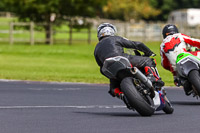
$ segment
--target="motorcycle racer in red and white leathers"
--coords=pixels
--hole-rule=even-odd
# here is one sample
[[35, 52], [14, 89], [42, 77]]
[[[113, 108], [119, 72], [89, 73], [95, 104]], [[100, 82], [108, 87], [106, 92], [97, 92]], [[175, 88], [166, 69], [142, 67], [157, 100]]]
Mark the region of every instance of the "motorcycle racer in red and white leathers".
[[[200, 48], [200, 40], [192, 38], [184, 34], [180, 33], [179, 32], [176, 26], [171, 24], [169, 24], [164, 27], [162, 32], [164, 40], [163, 41], [160, 46], [161, 64], [164, 68], [172, 72], [172, 73], [174, 77], [174, 81], [175, 85], [179, 86], [176, 75], [176, 61], [177, 57], [180, 53], [187, 52], [188, 52], [200, 58], [200, 51], [188, 51], [191, 47], [195, 47]], [[190, 91], [185, 89], [189, 88], [185, 86], [185, 87], [183, 86], [187, 96], [188, 94], [189, 96], [188, 91]]]

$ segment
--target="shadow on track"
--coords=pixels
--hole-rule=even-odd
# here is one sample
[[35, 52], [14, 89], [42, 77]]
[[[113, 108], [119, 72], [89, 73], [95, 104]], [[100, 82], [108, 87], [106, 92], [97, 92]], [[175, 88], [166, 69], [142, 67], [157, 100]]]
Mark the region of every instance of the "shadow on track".
[[171, 101], [172, 105], [188, 105], [195, 106], [193, 105], [198, 106], [200, 105], [200, 100], [199, 102], [197, 101], [198, 102], [192, 101]]
[[101, 116], [114, 116], [129, 117], [136, 117], [141, 116], [139, 114], [135, 112], [131, 113], [119, 112], [75, 112], [73, 113], [84, 114], [92, 115]]
[[[107, 116], [122, 117], [143, 117], [136, 112], [131, 113], [123, 112], [75, 112], [73, 113], [82, 114], [92, 115], [99, 116]], [[151, 117], [155, 115], [167, 115], [163, 112], [164, 113], [159, 112], [155, 112], [155, 114], [149, 117]]]

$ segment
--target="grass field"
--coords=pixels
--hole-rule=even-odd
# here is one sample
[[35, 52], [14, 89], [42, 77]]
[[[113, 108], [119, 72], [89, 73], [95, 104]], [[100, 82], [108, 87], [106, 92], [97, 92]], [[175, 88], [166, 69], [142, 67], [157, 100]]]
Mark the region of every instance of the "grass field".
[[100, 76], [99, 72], [94, 60], [93, 55], [93, 51], [94, 47], [87, 45], [77, 45], [69, 46], [63, 45], [57, 46], [39, 45], [35, 46], [23, 45], [16, 45], [12, 46], [6, 45], [1, 45], [0, 48], [0, 78], [7, 79], [35, 80], [42, 81], [57, 81], [80, 82], [87, 82], [92, 83], [99, 82], [99, 83], [103, 82], [104, 78]]
[[[93, 55], [95, 44], [91, 45], [82, 44], [82, 45], [77, 44], [69, 45], [55, 45], [51, 46], [47, 45], [36, 45], [32, 46], [28, 45], [16, 45], [0, 44], [0, 79], [12, 79], [23, 80], [46, 81], [71, 82], [101, 83], [108, 83], [108, 79], [107, 79], [100, 74], [99, 69], [96, 63]], [[150, 43], [149, 46], [157, 55], [156, 57], [158, 65], [158, 69], [162, 78], [166, 83], [167, 87], [173, 85], [172, 81], [172, 77], [171, 73], [163, 69], [160, 64], [159, 47], [159, 42], [155, 43]]]
[[[85, 41], [73, 41], [73, 45], [62, 44], [56, 45], [51, 46], [43, 44], [31, 46], [27, 44], [15, 43], [12, 46], [8, 44], [0, 43], [0, 79], [12, 79], [23, 80], [46, 81], [71, 82], [101, 83], [108, 83], [108, 79], [101, 75], [99, 71], [99, 68], [96, 63], [93, 54], [96, 42], [97, 42], [96, 31], [92, 30], [92, 34], [91, 39], [93, 40], [92, 45], [84, 44], [87, 43], [87, 38], [88, 34], [75, 32], [73, 35], [73, 39], [85, 39]], [[173, 85], [172, 79], [172, 75], [170, 72], [163, 69], [160, 64], [159, 45], [161, 44], [158, 42], [152, 42], [150, 43], [146, 43], [150, 48], [153, 51], [157, 54], [156, 59], [158, 64], [157, 66], [159, 71], [162, 78], [165, 82], [168, 87]], [[0, 30], [9, 30], [9, 22], [13, 21], [17, 21], [17, 18], [0, 18], [0, 22], [5, 22], [7, 25], [0, 25]], [[14, 38], [22, 38], [29, 39], [30, 34], [26, 30], [19, 34], [14, 34]], [[54, 35], [54, 39], [63, 39], [61, 38], [69, 39], [69, 34], [62, 32], [64, 33], [57, 33]], [[43, 30], [35, 32], [35, 38], [46, 38]], [[54, 27], [54, 28], [60, 31], [65, 31], [70, 29], [65, 25]], [[0, 38], [9, 38], [9, 33], [0, 33]], [[81, 30], [87, 33], [86, 29]]]

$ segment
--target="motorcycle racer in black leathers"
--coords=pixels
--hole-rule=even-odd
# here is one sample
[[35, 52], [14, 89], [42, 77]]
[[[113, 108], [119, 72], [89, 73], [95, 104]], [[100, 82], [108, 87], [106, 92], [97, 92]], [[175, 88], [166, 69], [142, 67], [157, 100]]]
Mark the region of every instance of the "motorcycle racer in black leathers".
[[[155, 55], [146, 45], [141, 42], [133, 41], [127, 39], [116, 35], [117, 31], [114, 25], [113, 25], [109, 23], [102, 23], [104, 24], [100, 24], [98, 28], [97, 35], [99, 42], [96, 46], [94, 53], [95, 58], [97, 63], [100, 67], [100, 70], [102, 74], [103, 74], [101, 70], [104, 62], [107, 58], [118, 56], [122, 56], [127, 58], [133, 66], [137, 67], [137, 68], [141, 69], [141, 71], [145, 72], [146, 76], [153, 82], [157, 82], [158, 83], [162, 86], [164, 85], [164, 82], [156, 75], [154, 70], [153, 69], [156, 65], [153, 59], [148, 57], [151, 56], [155, 56]], [[110, 79], [110, 88], [109, 92], [112, 96], [116, 96], [120, 99], [122, 95], [124, 93], [120, 91], [120, 81], [119, 81], [115, 79]], [[144, 53], [145, 56], [130, 55], [124, 52], [124, 48], [129, 48], [138, 50]]]

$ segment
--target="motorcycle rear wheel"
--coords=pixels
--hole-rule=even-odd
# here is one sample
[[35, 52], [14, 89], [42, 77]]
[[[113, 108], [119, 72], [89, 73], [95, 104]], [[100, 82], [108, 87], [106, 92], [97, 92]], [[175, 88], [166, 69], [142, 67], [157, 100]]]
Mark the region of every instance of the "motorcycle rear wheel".
[[127, 99], [130, 105], [131, 106], [142, 116], [150, 116], [154, 114], [155, 110], [152, 99], [150, 97], [142, 95], [135, 87], [132, 81], [132, 78], [131, 77], [128, 77], [124, 78], [121, 82], [121, 91], [123, 92]]
[[189, 73], [188, 78], [189, 82], [193, 85], [197, 92], [200, 97], [200, 75], [198, 70], [193, 70]]

